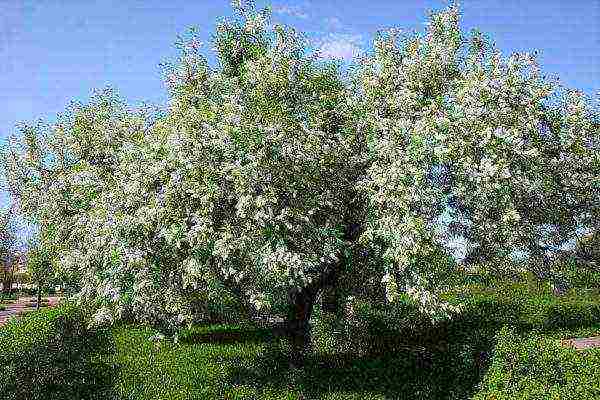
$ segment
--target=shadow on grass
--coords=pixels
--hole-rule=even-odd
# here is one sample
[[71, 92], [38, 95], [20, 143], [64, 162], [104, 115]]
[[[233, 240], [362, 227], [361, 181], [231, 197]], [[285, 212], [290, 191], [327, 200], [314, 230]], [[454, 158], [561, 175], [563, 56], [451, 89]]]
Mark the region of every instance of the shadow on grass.
[[289, 345], [286, 339], [275, 338], [268, 329], [240, 330], [232, 332], [219, 332], [205, 333], [201, 336], [188, 336], [188, 343], [264, 343], [264, 352], [248, 356], [243, 360], [237, 358], [225, 363], [227, 382], [223, 382], [225, 387], [248, 386], [255, 390], [257, 394], [289, 392], [306, 399], [319, 399], [335, 393], [341, 398], [358, 398], [365, 393], [392, 399], [469, 399], [475, 392], [478, 384], [487, 368], [487, 359], [477, 359], [480, 354], [490, 355], [492, 343], [489, 333], [479, 330], [464, 334], [460, 340], [439, 347], [439, 334], [430, 331], [429, 336], [415, 337], [411, 344], [405, 339], [400, 341], [384, 336], [378, 337], [366, 354], [350, 352], [331, 355], [321, 353], [318, 349], [306, 357], [304, 368], [299, 370], [290, 367]]
[[369, 346], [360, 354], [356, 352], [325, 354], [318, 349], [307, 356], [303, 370], [295, 370], [290, 367], [290, 357], [288, 340], [273, 336], [270, 328], [254, 329], [246, 327], [223, 327], [206, 331], [202, 328], [188, 331], [182, 336], [182, 342], [190, 345], [263, 343], [265, 350], [258, 355], [246, 355], [243, 360], [238, 358], [225, 363], [227, 382], [223, 382], [225, 387], [248, 386], [255, 390], [257, 394], [286, 391], [302, 395], [306, 398], [324, 398], [327, 394], [336, 393], [345, 398], [366, 393], [392, 399], [464, 399], [473, 395], [488, 366], [495, 330], [482, 330], [480, 325], [482, 314], [465, 313], [461, 318], [435, 327], [407, 325], [400, 331], [391, 332], [372, 325], [369, 330], [379, 332], [370, 338]]
[[304, 369], [295, 371], [289, 367], [287, 355], [284, 351], [272, 350], [269, 354], [253, 359], [250, 365], [229, 365], [227, 369], [230, 380], [229, 385], [244, 385], [253, 387], [258, 392], [284, 390], [301, 394], [306, 398], [315, 399], [323, 398], [328, 394], [336, 393], [347, 397], [353, 394], [357, 396], [363, 393], [383, 396], [390, 399], [454, 399], [467, 398], [473, 394], [482, 372], [474, 363], [465, 363], [460, 351], [450, 352], [418, 352], [406, 350], [383, 354], [360, 355], [355, 353], [332, 355], [313, 354], [307, 357]]
[[260, 343], [274, 340], [273, 329], [269, 328], [235, 327], [224, 326], [219, 328], [208, 331], [201, 329], [189, 329], [184, 331], [180, 336], [181, 342], [187, 344], [231, 344], [254, 343]]
[[269, 328], [260, 329], [236, 326], [210, 326], [198, 327], [182, 332], [179, 344], [166, 344], [156, 347], [147, 340], [153, 333], [152, 329], [123, 328], [118, 334], [123, 375], [121, 385], [128, 399], [150, 399], [167, 398], [167, 391], [178, 391], [172, 398], [192, 399], [209, 398], [225, 398], [224, 394], [247, 399], [271, 398], [274, 393], [278, 398], [333, 399], [466, 399], [472, 397], [488, 367], [497, 331], [506, 323], [525, 333], [535, 327], [562, 325], [571, 322], [553, 316], [575, 311], [565, 306], [541, 306], [541, 302], [529, 304], [509, 299], [479, 299], [454, 319], [433, 326], [411, 314], [407, 314], [406, 321], [394, 330], [387, 330], [373, 314], [366, 329], [369, 333], [362, 353], [340, 352], [329, 355], [319, 348], [309, 355], [301, 371], [289, 367], [289, 346], [287, 340], [274, 336]]

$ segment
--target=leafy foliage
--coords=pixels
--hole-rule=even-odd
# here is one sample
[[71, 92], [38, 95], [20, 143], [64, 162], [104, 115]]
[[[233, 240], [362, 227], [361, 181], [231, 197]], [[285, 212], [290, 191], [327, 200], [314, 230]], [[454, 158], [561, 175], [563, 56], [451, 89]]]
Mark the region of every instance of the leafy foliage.
[[503, 328], [498, 335], [498, 343], [494, 351], [492, 364], [483, 381], [481, 390], [475, 395], [474, 400], [491, 399], [529, 399], [548, 398], [591, 399], [600, 396], [598, 365], [600, 353], [597, 349], [586, 350], [584, 354], [579, 354], [573, 349], [561, 348], [555, 340], [535, 336], [524, 339], [508, 328]]
[[108, 365], [93, 362], [98, 353], [111, 351], [101, 332], [87, 330], [86, 325], [88, 316], [79, 308], [71, 304], [64, 304], [59, 307], [29, 313], [18, 319], [13, 319], [6, 325], [0, 328], [0, 390], [4, 399], [45, 399], [49, 398], [60, 399], [109, 399], [112, 391], [110, 380], [113, 373]]
[[[40, 226], [60, 273], [77, 282], [79, 300], [96, 306], [95, 322], [101, 324], [131, 314], [141, 321], [173, 328], [198, 317], [198, 302], [210, 303], [226, 292], [236, 299], [239, 314], [254, 315], [265, 313], [284, 315], [299, 329], [305, 329], [316, 297], [332, 286], [339, 297], [364, 296], [380, 307], [399, 302], [404, 291], [430, 320], [439, 321], [460, 311], [461, 307], [442, 298], [459, 270], [444, 246], [453, 235], [463, 234], [473, 249], [469, 257], [496, 275], [517, 268], [506, 262], [514, 250], [526, 249], [542, 271], [549, 268], [542, 261], [545, 247], [565, 243], [580, 226], [595, 227], [598, 217], [600, 160], [598, 112], [589, 105], [581, 92], [568, 90], [555, 105], [546, 104], [561, 87], [541, 76], [534, 54], [514, 54], [506, 59], [476, 32], [467, 40], [460, 34], [458, 6], [431, 15], [424, 35], [401, 36], [395, 31], [381, 33], [374, 42], [374, 53], [359, 61], [349, 79], [344, 79], [336, 64], [317, 59], [294, 28], [269, 25], [269, 11], [235, 3], [236, 19], [219, 22], [213, 40], [219, 65], [211, 68], [195, 35], [179, 44], [182, 55], [175, 65], [164, 65], [170, 101], [162, 112], [129, 109], [112, 89], [97, 93], [87, 105], [73, 104], [54, 126], [26, 124], [5, 153], [5, 168], [11, 189], [24, 211]], [[447, 212], [453, 221], [445, 234], [437, 228]]]

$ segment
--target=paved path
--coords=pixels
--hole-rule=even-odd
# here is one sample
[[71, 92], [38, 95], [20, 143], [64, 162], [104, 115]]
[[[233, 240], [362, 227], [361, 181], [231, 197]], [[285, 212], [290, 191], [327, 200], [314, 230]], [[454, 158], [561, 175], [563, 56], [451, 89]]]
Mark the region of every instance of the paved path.
[[590, 348], [595, 348], [600, 347], [600, 336], [595, 337], [581, 338], [561, 340], [561, 345], [574, 348], [577, 350], [582, 350]]
[[[4, 304], [6, 308], [4, 311], [0, 311], [0, 326], [4, 325], [8, 320], [11, 316], [17, 316], [27, 311], [31, 310], [35, 310], [35, 306], [31, 308], [28, 303], [36, 301], [36, 298], [28, 297], [22, 297], [15, 302], [11, 304]], [[47, 297], [42, 299], [48, 299], [48, 306], [51, 307], [56, 305], [61, 298], [59, 297]]]

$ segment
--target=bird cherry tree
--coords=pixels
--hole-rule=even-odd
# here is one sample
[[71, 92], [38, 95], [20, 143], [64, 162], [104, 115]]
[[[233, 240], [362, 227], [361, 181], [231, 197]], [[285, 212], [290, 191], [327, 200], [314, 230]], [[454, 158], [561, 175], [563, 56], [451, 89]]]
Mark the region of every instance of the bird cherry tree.
[[99, 322], [120, 314], [130, 305], [141, 320], [182, 322], [186, 318], [188, 301], [194, 293], [228, 290], [239, 296], [249, 314], [279, 306], [287, 307], [287, 329], [298, 352], [308, 343], [308, 323], [318, 291], [333, 283], [341, 255], [353, 248], [350, 243], [359, 233], [353, 223], [355, 204], [353, 181], [361, 161], [353, 131], [348, 129], [345, 100], [349, 95], [334, 65], [321, 62], [306, 54], [302, 40], [294, 31], [277, 25], [267, 32], [268, 14], [237, 6], [238, 20], [221, 22], [214, 37], [220, 68], [212, 69], [192, 38], [183, 50], [180, 64], [168, 70], [167, 80], [171, 96], [168, 109], [145, 130], [143, 119], [125, 110], [109, 92], [98, 95], [89, 106], [76, 106], [57, 124], [45, 132], [33, 126], [24, 127], [24, 151], [14, 146], [7, 155], [7, 172], [14, 184], [13, 191], [51, 234], [60, 249], [61, 266], [80, 277], [80, 299], [96, 302], [99, 308], [96, 318]]
[[195, 35], [181, 42], [181, 58], [165, 70], [170, 99], [164, 111], [129, 110], [111, 90], [97, 94], [88, 105], [75, 104], [53, 126], [25, 125], [20, 142], [15, 141], [5, 153], [5, 168], [13, 193], [27, 213], [39, 223], [56, 256], [58, 268], [71, 273], [80, 283], [79, 299], [97, 305], [96, 322], [110, 321], [132, 310], [140, 321], [180, 324], [192, 318], [192, 299], [215, 297], [226, 291], [238, 297], [242, 311], [251, 316], [282, 313], [298, 362], [310, 343], [310, 318], [317, 297], [326, 294], [334, 298], [359, 293], [381, 303], [374, 286], [384, 284], [387, 303], [394, 303], [402, 289], [416, 300], [422, 311], [436, 318], [458, 311], [436, 296], [448, 286], [446, 278], [454, 272], [443, 247], [446, 239], [437, 227], [445, 211], [455, 217], [449, 233], [461, 232], [498, 265], [516, 247], [536, 248], [550, 225], [562, 239], [597, 215], [598, 141], [597, 116], [576, 92], [570, 92], [563, 103], [553, 108], [543, 104], [554, 88], [539, 75], [533, 58], [514, 54], [505, 62], [497, 51], [491, 54], [480, 34], [464, 40], [460, 33], [458, 6], [431, 15], [425, 35], [400, 36], [395, 30], [377, 36], [374, 54], [363, 58], [348, 81], [335, 64], [318, 59], [295, 29], [270, 24], [269, 11], [235, 3], [236, 19], [219, 22], [213, 40], [218, 66], [210, 66]]

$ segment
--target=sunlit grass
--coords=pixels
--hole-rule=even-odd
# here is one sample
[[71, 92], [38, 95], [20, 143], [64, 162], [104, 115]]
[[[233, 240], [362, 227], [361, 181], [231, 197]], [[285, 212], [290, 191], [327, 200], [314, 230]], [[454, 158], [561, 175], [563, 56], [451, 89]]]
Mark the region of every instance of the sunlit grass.
[[[268, 329], [257, 328], [248, 323], [202, 325], [180, 331], [176, 341], [168, 339], [154, 342], [149, 339], [158, 332], [154, 328], [136, 325], [118, 325], [102, 333], [106, 338], [98, 348], [89, 345], [79, 361], [88, 375], [100, 373], [110, 377], [97, 384], [85, 386], [86, 390], [101, 390], [115, 395], [111, 399], [337, 399], [468, 399], [473, 396], [489, 365], [479, 363], [477, 358], [481, 353], [492, 354], [494, 337], [502, 325], [516, 325], [526, 337], [532, 326], [544, 327], [543, 336], [556, 339], [596, 335], [600, 330], [600, 319], [594, 316], [594, 302], [600, 303], [597, 295], [572, 293], [560, 298], [544, 291], [529, 291], [517, 285], [512, 289], [480, 290], [462, 316], [433, 328], [416, 320], [409, 301], [405, 299], [406, 324], [397, 325], [401, 331], [386, 331], [376, 319], [386, 315], [366, 308], [366, 324], [353, 330], [347, 323], [336, 322], [316, 305], [313, 317], [313, 348], [306, 360], [304, 369], [292, 368], [289, 363], [290, 346], [285, 339], [274, 337]], [[562, 316], [569, 317], [570, 308], [584, 316], [589, 320], [561, 321]], [[373, 336], [373, 332], [381, 332], [381, 336]]]

